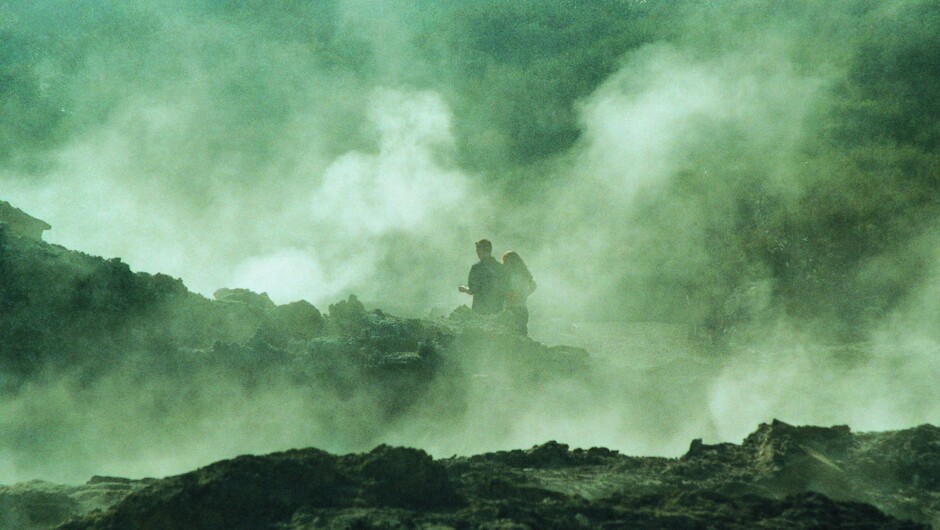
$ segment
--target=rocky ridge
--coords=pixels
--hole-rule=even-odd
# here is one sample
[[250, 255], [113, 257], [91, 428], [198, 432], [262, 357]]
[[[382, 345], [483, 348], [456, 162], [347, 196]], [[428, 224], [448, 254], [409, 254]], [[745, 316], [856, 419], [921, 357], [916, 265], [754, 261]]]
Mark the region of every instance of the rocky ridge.
[[182, 475], [141, 481], [96, 477], [84, 486], [57, 486], [45, 483], [29, 483], [0, 489], [0, 503], [7, 527], [82, 530], [165, 528], [213, 529], [218, 528], [620, 528], [926, 528], [940, 526], [940, 487], [936, 482], [940, 456], [940, 428], [929, 426], [883, 433], [852, 433], [847, 427], [799, 427], [777, 421], [762, 425], [740, 444], [707, 445], [695, 440], [682, 458], [635, 457], [602, 448], [574, 449], [553, 441], [533, 448], [435, 460], [419, 449], [380, 446], [368, 453], [337, 456], [312, 448], [221, 461]]
[[[796, 427], [777, 422], [762, 426], [739, 445], [693, 443], [679, 459], [629, 457], [600, 447], [581, 451], [552, 441], [529, 449], [435, 460], [420, 450], [381, 446], [370, 452], [337, 456], [313, 448], [224, 460], [178, 476], [143, 481], [99, 476], [80, 486], [65, 486], [36, 481], [0, 487], [0, 522], [4, 528], [202, 528], [606, 528], [635, 527], [914, 528], [940, 525], [940, 433], [931, 425], [887, 433], [852, 433], [848, 427]], [[79, 394], [113, 373], [131, 381], [165, 379], [165, 395], [152, 396], [162, 414], [190, 406], [209, 375], [250, 392], [274, 385], [292, 385], [313, 401], [329, 395], [367, 412], [378, 421], [347, 426], [342, 415], [314, 418], [359, 445], [382, 437], [384, 427], [397, 421], [433, 421], [461, 414], [472, 386], [485, 393], [495, 389], [515, 399], [543, 400], [545, 391], [572, 382], [588, 388], [599, 369], [585, 350], [566, 346], [551, 347], [509, 331], [497, 320], [478, 318], [464, 307], [445, 319], [408, 319], [366, 309], [353, 295], [329, 307], [325, 314], [304, 300], [279, 306], [262, 294], [241, 290], [220, 290], [213, 301], [188, 291], [179, 279], [134, 272], [118, 259], [104, 260], [0, 229], [0, 397], [13, 399], [35, 382], [75, 373]], [[34, 439], [37, 426], [7, 425], [3, 442]]]

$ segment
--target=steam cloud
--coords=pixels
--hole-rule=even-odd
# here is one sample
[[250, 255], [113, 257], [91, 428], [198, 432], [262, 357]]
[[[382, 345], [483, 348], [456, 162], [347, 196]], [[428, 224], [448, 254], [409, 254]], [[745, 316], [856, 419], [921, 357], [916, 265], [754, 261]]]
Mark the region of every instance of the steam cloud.
[[[938, 360], [937, 186], [940, 73], [940, 9], [934, 1], [904, 1], [883, 5], [860, 0], [824, 6], [797, 2], [594, 2], [590, 5], [402, 2], [235, 3], [73, 2], [9, 2], [0, 8], [2, 119], [13, 127], [0, 136], [0, 197], [53, 224], [47, 239], [91, 254], [119, 256], [137, 270], [169, 273], [204, 295], [224, 286], [266, 291], [279, 303], [305, 298], [321, 307], [353, 291], [376, 305], [451, 308], [464, 301], [456, 291], [473, 259], [472, 241], [489, 236], [499, 250], [517, 249], [533, 270], [540, 289], [531, 300], [534, 331], [552, 340], [548, 323], [566, 320], [659, 321], [682, 324], [714, 339], [718, 352], [680, 367], [696, 371], [686, 393], [673, 387], [677, 376], [647, 377], [636, 370], [651, 354], [637, 350], [596, 352], [616, 365], [606, 394], [590, 395], [579, 421], [552, 416], [558, 401], [511, 412], [481, 398], [476, 413], [503, 425], [469, 441], [467, 426], [429, 438], [421, 425], [399, 425], [382, 435], [444, 452], [501, 448], [560, 438], [568, 442], [674, 454], [695, 435], [734, 440], [774, 415], [795, 423], [847, 423], [858, 429], [895, 428], [936, 419]], [[299, 430], [280, 442], [238, 436], [222, 453], [315, 443], [332, 451], [356, 448], [376, 440], [331, 440], [327, 433]], [[100, 412], [100, 407], [75, 408], [66, 382], [3, 406], [12, 417], [54, 413], [50, 408]], [[191, 453], [186, 462], [132, 466], [142, 449], [138, 439], [112, 462], [115, 474], [170, 472], [215, 456]], [[263, 417], [292, 397], [275, 394], [247, 399]], [[676, 428], [659, 432], [648, 408], [663, 405]], [[0, 472], [20, 477], [38, 470], [2, 461]], [[846, 344], [864, 343], [864, 353], [846, 356]], [[698, 407], [707, 407], [711, 420], [695, 423]], [[86, 432], [76, 437], [93, 446], [100, 435]], [[113, 427], [86, 417], [71, 423]]]

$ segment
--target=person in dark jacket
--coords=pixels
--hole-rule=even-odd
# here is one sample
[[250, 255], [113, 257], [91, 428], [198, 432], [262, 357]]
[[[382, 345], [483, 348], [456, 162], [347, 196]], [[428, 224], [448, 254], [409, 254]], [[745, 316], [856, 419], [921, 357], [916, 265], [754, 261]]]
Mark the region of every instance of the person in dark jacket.
[[476, 251], [479, 261], [472, 266], [469, 273], [467, 285], [458, 286], [459, 291], [473, 296], [472, 311], [482, 315], [491, 315], [500, 312], [503, 308], [505, 300], [505, 279], [502, 265], [492, 256], [492, 243], [488, 240], [482, 239], [476, 242]]

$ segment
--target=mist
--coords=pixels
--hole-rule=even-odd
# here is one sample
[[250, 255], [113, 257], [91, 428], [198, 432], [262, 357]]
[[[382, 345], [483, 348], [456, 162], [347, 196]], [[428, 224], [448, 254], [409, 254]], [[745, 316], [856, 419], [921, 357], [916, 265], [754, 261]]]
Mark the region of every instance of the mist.
[[[553, 439], [580, 446], [601, 445], [636, 454], [680, 455], [691, 438], [734, 442], [774, 416], [790, 423], [847, 424], [858, 430], [894, 429], [936, 420], [940, 407], [937, 317], [940, 155], [940, 6], [930, 1], [813, 3], [764, 1], [448, 3], [426, 2], [34, 2], [12, 1], [0, 6], [0, 117], [0, 198], [52, 224], [45, 240], [98, 256], [119, 257], [136, 271], [169, 274], [207, 297], [222, 286], [265, 292], [278, 304], [305, 299], [322, 309], [354, 292], [371, 306], [427, 317], [470, 302], [456, 290], [474, 261], [473, 241], [489, 237], [497, 254], [514, 249], [525, 258], [540, 288], [530, 299], [533, 339], [586, 347], [600, 366], [594, 387], [517, 388], [512, 406], [493, 397], [500, 371], [467, 383], [467, 409], [449, 423], [447, 410], [417, 410], [389, 424], [366, 413], [370, 407], [275, 379], [250, 392], [207, 373], [187, 384], [199, 398], [163, 409], [153, 401], [174, 383], [162, 380], [128, 390], [128, 373], [109, 374], [90, 394], [70, 374], [39, 380], [2, 404], [8, 424], [49, 438], [20, 437], [0, 456], [0, 482], [38, 477], [78, 480], [89, 474], [165, 475], [235, 454], [310, 445], [336, 451], [362, 450], [383, 442], [420, 446], [438, 455], [522, 447]], [[359, 418], [356, 425], [337, 426], [338, 418]]]

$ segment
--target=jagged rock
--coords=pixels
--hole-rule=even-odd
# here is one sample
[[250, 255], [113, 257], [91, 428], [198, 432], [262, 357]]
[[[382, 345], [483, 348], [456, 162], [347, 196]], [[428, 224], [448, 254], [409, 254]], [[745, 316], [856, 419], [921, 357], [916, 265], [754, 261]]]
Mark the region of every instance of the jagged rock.
[[769, 472], [775, 472], [797, 460], [814, 455], [818, 458], [825, 454], [844, 454], [850, 447], [853, 442], [853, 437], [849, 426], [840, 426], [828, 428], [816, 427], [796, 427], [775, 419], [769, 424], [761, 424], [756, 432], [748, 436], [744, 441], [744, 447], [751, 452], [755, 468], [765, 469]]
[[853, 448], [856, 461], [866, 463], [858, 466], [860, 471], [867, 467], [872, 480], [885, 480], [894, 481], [908, 487], [940, 492], [940, 427], [929, 425], [923, 425], [915, 428], [888, 433], [864, 433], [856, 436], [857, 442]]
[[63, 487], [59, 487], [38, 481], [7, 487], [0, 487], [0, 527], [14, 529], [42, 529], [49, 528], [61, 522], [80, 514], [80, 505], [78, 501], [72, 498], [65, 492]]
[[263, 309], [272, 309], [276, 306], [267, 293], [256, 293], [248, 289], [239, 288], [233, 289], [225, 288], [221, 288], [212, 293], [215, 300], [222, 302], [229, 302], [242, 303]]
[[43, 232], [52, 228], [48, 223], [29, 215], [5, 201], [0, 201], [0, 232], [6, 231], [13, 235], [37, 240], [41, 240]]
[[[501, 452], [435, 461], [422, 451], [383, 445], [366, 454], [335, 456], [314, 449], [298, 450], [258, 457], [246, 456], [213, 464], [190, 473], [164, 479], [131, 494], [107, 511], [75, 519], [61, 529], [212, 528], [504, 528], [834, 528], [925, 528], [940, 515], [940, 499], [929, 491], [914, 492], [905, 486], [868, 484], [855, 468], [870, 465], [871, 448], [890, 439], [918, 439], [925, 434], [917, 430], [878, 434], [853, 435], [844, 428], [794, 427], [778, 421], [760, 428], [741, 444], [706, 445], [696, 441], [682, 459], [628, 457], [599, 447], [585, 451], [552, 441], [524, 451]], [[818, 451], [845, 451], [843, 463], [846, 481], [859, 481], [850, 498], [834, 499], [806, 485], [802, 490], [783, 495], [760, 486], [766, 478], [786, 470], [806, 456], [799, 452], [815, 443]], [[688, 466], [702, 460], [718, 460], [696, 479], [689, 481]], [[918, 494], [920, 510], [898, 514], [898, 502]], [[913, 522], [894, 518], [880, 510], [917, 519]], [[853, 452], [861, 438], [868, 446], [865, 452]], [[768, 464], [765, 454], [775, 455]]]
[[[934, 495], [937, 485], [933, 478], [940, 460], [940, 429], [930, 426], [894, 432], [853, 434], [846, 425], [827, 428], [812, 426], [793, 426], [775, 419], [771, 424], [763, 424], [740, 445], [729, 444], [707, 445], [695, 440], [688, 453], [681, 458], [675, 470], [683, 476], [700, 480], [712, 480], [716, 477], [734, 477], [736, 491], [781, 496], [807, 491], [818, 492], [838, 500], [852, 500], [870, 503], [888, 512], [926, 522], [935, 522], [940, 508], [940, 496]], [[910, 488], [916, 480], [922, 495], [917, 508], [910, 507]], [[904, 440], [917, 441], [905, 447]], [[922, 477], [932, 477], [921, 483]]]
[[336, 330], [343, 333], [354, 334], [358, 333], [362, 328], [366, 315], [366, 311], [364, 306], [355, 295], [351, 295], [345, 300], [329, 305], [329, 322]]
[[357, 501], [368, 506], [381, 506], [430, 509], [455, 506], [461, 502], [450, 483], [446, 469], [423, 451], [382, 445], [378, 447], [363, 457], [346, 457], [347, 465], [354, 466], [362, 481]]
[[318, 309], [308, 302], [302, 300], [272, 308], [269, 312], [270, 318], [269, 330], [274, 333], [284, 335], [297, 340], [309, 340], [322, 334], [325, 326], [325, 320]]
[[110, 477], [94, 477], [84, 485], [74, 486], [58, 485], [43, 481], [32, 481], [11, 486], [0, 486], [0, 528], [15, 530], [36, 530], [52, 528], [67, 520], [98, 510], [105, 509], [126, 498], [130, 493], [139, 490], [153, 480], [133, 480]]
[[294, 450], [260, 457], [246, 456], [219, 462], [189, 473], [165, 479], [129, 496], [107, 512], [93, 515], [62, 525], [60, 529], [99, 529], [128, 530], [148, 528], [229, 529], [248, 528], [268, 528], [289, 523], [295, 515], [326, 508], [353, 508], [361, 506], [404, 508], [448, 508], [459, 502], [449, 482], [446, 470], [422, 451], [382, 446], [367, 454], [337, 457], [315, 449]]
[[510, 467], [527, 468], [538, 468], [561, 467], [573, 465], [577, 462], [573, 453], [569, 452], [569, 446], [555, 441], [550, 441], [543, 444], [524, 450], [503, 451], [478, 457], [470, 457], [471, 462], [489, 459]]

